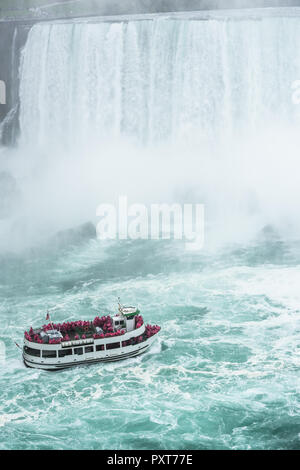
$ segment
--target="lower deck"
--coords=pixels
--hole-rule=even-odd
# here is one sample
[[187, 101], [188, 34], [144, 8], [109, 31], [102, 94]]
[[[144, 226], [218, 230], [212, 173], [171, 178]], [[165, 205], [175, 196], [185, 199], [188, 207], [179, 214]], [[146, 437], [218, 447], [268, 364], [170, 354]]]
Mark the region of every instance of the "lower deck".
[[77, 365], [92, 364], [100, 362], [110, 362], [122, 360], [137, 356], [147, 351], [155, 339], [156, 335], [138, 344], [125, 346], [121, 347], [114, 349], [107, 349], [97, 350], [97, 346], [91, 345], [72, 349], [76, 350], [80, 349], [80, 355], [78, 351], [63, 357], [59, 357], [56, 353], [61, 351], [51, 351], [53, 357], [36, 357], [26, 353], [24, 348], [23, 356], [24, 364], [28, 367], [46, 370], [59, 370], [69, 368]]

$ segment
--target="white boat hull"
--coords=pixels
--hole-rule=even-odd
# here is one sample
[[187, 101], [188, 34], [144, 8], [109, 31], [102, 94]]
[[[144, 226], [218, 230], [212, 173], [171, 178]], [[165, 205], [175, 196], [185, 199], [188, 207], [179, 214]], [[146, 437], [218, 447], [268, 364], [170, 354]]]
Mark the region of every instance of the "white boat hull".
[[59, 360], [45, 359], [41, 360], [41, 358], [33, 358], [24, 353], [23, 356], [24, 364], [28, 367], [51, 371], [57, 370], [61, 370], [79, 365], [94, 364], [101, 362], [112, 362], [127, 359], [138, 356], [148, 351], [150, 347], [155, 340], [157, 335], [149, 338], [141, 343], [131, 346], [123, 347], [115, 350], [107, 351], [101, 351], [97, 353], [84, 354], [80, 357], [69, 360], [66, 358]]

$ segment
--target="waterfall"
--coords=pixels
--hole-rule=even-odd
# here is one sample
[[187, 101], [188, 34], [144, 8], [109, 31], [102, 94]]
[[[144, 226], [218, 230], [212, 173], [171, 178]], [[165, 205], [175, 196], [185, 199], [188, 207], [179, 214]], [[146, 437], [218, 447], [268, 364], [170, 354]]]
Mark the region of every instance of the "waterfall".
[[87, 142], [93, 135], [100, 139], [125, 135], [143, 142], [159, 142], [193, 134], [214, 138], [220, 135], [235, 135], [241, 132], [256, 131], [270, 121], [294, 123], [298, 110], [292, 100], [291, 84], [300, 77], [300, 16], [274, 16], [232, 18], [219, 16], [206, 20], [182, 14], [176, 17], [159, 16], [131, 21], [37, 24], [31, 30], [22, 56], [20, 91], [20, 114], [21, 142], [34, 145], [58, 142], [68, 145]]

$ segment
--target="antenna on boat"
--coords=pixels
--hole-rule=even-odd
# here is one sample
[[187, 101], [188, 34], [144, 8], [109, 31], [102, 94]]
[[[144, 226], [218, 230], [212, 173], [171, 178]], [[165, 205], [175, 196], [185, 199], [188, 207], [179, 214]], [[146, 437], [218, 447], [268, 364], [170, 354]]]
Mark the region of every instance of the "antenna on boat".
[[121, 314], [123, 314], [123, 309], [122, 311], [123, 307], [121, 303], [120, 298], [121, 297], [118, 297], [118, 309]]

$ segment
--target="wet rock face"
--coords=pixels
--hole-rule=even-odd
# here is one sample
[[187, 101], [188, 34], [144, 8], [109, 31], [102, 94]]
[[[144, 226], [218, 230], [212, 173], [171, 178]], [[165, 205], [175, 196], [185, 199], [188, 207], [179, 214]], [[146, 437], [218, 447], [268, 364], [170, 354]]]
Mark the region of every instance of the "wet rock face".
[[2, 171], [0, 174], [0, 219], [4, 219], [10, 217], [13, 211], [16, 207], [19, 197], [19, 193], [16, 181], [14, 177], [8, 172]]
[[0, 81], [5, 84], [5, 99], [0, 102], [0, 145], [11, 146], [15, 144], [19, 133], [19, 96], [18, 92], [19, 86], [19, 71], [21, 51], [26, 41], [28, 33], [33, 24], [25, 23], [19, 24], [13, 21], [0, 21], [0, 57], [1, 61], [0, 72]]

